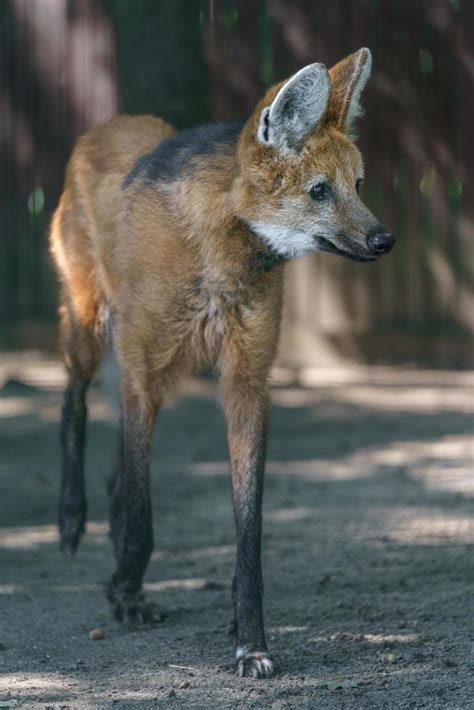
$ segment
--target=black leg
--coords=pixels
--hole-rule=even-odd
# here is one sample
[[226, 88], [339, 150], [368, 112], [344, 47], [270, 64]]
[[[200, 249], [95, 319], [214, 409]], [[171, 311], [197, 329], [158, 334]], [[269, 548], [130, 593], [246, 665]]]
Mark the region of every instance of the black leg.
[[97, 331], [93, 322], [85, 325], [77, 319], [68, 294], [63, 291], [61, 296], [62, 304], [60, 310], [60, 334], [61, 348], [68, 379], [63, 405], [61, 427], [62, 473], [59, 507], [60, 544], [63, 551], [71, 554], [75, 552], [85, 528], [86, 514], [86, 506], [84, 471], [84, 455], [87, 413], [86, 406], [86, 396], [88, 388], [100, 362], [103, 346], [103, 335]]
[[68, 386], [65, 392], [62, 414], [61, 435], [62, 461], [62, 477], [59, 510], [60, 543], [62, 551], [73, 554], [77, 548], [81, 536], [85, 529], [86, 511], [86, 504], [84, 478], [84, 457], [85, 433], [87, 414], [85, 399], [89, 382], [81, 373], [77, 367], [70, 374]]
[[261, 565], [261, 515], [265, 450], [267, 407], [266, 394], [249, 390], [241, 383], [227, 391], [226, 408], [237, 543], [235, 573], [233, 583], [234, 625], [236, 636], [236, 651], [237, 671], [240, 676], [263, 677], [271, 675], [273, 667], [267, 651], [265, 638], [262, 605], [263, 587]]
[[117, 568], [110, 581], [108, 595], [115, 618], [130, 623], [150, 623], [159, 620], [151, 605], [146, 602], [142, 590], [142, 581], [153, 547], [152, 515], [150, 485], [150, 449], [152, 432], [155, 415], [155, 409], [149, 406], [141, 407], [131, 398], [124, 397], [122, 412], [120, 462], [111, 493], [111, 530], [117, 564]]

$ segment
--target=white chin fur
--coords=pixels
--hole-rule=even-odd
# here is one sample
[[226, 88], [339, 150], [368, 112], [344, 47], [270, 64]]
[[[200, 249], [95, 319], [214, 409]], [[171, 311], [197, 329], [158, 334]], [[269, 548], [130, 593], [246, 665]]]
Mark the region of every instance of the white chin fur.
[[308, 233], [295, 230], [287, 226], [255, 221], [251, 221], [250, 225], [253, 231], [265, 241], [267, 245], [280, 255], [290, 258], [295, 258], [303, 256], [308, 253], [316, 251], [317, 248], [313, 239]]

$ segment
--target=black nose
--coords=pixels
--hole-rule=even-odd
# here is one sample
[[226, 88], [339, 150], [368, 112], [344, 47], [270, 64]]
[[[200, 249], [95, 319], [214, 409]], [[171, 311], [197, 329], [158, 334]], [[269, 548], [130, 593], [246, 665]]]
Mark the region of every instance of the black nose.
[[378, 227], [370, 231], [367, 238], [368, 248], [375, 254], [382, 255], [390, 252], [395, 243], [395, 239], [392, 234], [387, 232], [382, 228]]

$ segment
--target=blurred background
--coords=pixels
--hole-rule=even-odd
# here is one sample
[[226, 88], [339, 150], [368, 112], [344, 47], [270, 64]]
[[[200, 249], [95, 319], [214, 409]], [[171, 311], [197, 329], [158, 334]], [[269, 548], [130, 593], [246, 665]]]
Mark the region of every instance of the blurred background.
[[398, 238], [396, 251], [376, 265], [355, 264], [327, 255], [314, 255], [291, 264], [288, 269], [281, 361], [296, 367], [338, 361], [426, 364], [442, 367], [464, 367], [473, 365], [474, 301], [474, 216], [472, 127], [474, 123], [473, 76], [474, 3], [469, 0], [333, 0], [329, 3], [311, 0], [2, 0], [0, 4], [0, 75], [0, 348], [55, 348], [55, 281], [47, 252], [47, 226], [61, 190], [65, 164], [78, 135], [118, 112], [159, 114], [180, 128], [207, 121], [231, 119], [251, 110], [266, 87], [287, 76], [306, 63], [318, 60], [330, 65], [362, 46], [371, 47], [375, 67], [363, 99], [367, 115], [360, 123], [360, 145], [366, 161], [365, 201]]

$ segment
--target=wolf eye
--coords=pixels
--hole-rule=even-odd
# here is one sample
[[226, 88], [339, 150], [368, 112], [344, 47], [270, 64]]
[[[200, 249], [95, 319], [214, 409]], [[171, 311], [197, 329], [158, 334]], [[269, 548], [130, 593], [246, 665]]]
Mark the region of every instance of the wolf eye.
[[330, 186], [326, 183], [319, 183], [311, 187], [310, 194], [313, 199], [317, 201], [321, 201], [326, 199], [330, 196], [331, 190]]
[[357, 194], [360, 194], [360, 190], [361, 186], [364, 181], [363, 178], [358, 178], [355, 185]]

